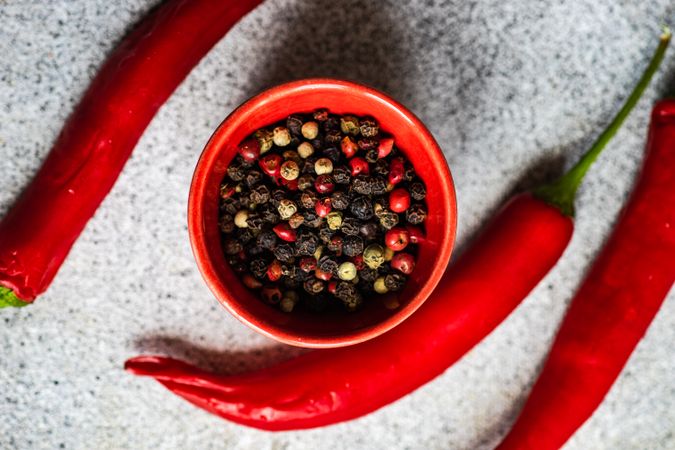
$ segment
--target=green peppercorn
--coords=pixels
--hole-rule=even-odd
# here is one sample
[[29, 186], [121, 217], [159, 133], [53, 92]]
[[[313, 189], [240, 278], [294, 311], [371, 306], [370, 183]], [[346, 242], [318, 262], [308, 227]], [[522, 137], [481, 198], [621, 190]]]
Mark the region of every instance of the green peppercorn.
[[286, 127], [280, 127], [282, 126], [274, 128], [273, 133], [273, 141], [276, 146], [283, 147], [289, 145], [291, 141], [291, 135], [289, 131]]
[[358, 118], [349, 115], [341, 117], [340, 122], [340, 127], [342, 132], [346, 134], [354, 135], [358, 135], [360, 132], [360, 124]]
[[299, 294], [295, 291], [285, 291], [283, 294], [282, 299], [279, 306], [281, 310], [288, 313], [292, 311], [299, 300]]
[[328, 226], [331, 230], [336, 230], [340, 229], [341, 225], [342, 225], [343, 217], [342, 213], [339, 211], [332, 211], [327, 215], [326, 219]]
[[365, 264], [370, 268], [375, 269], [379, 267], [383, 264], [385, 260], [384, 255], [384, 249], [381, 245], [377, 244], [371, 244], [364, 249], [363, 255], [363, 259]]
[[357, 269], [354, 263], [347, 261], [339, 265], [338, 270], [338, 277], [342, 280], [346, 281], [350, 281], [357, 277]]
[[273, 134], [270, 130], [264, 129], [259, 129], [254, 133], [254, 137], [257, 139], [260, 146], [260, 154], [264, 154], [272, 148], [273, 143]]
[[291, 200], [287, 199], [284, 199], [279, 202], [278, 210], [279, 214], [283, 220], [287, 220], [291, 218], [297, 211], [297, 207], [295, 203]]
[[385, 284], [385, 277], [382, 276], [377, 278], [374, 282], [373, 286], [376, 293], [381, 294], [385, 294], [389, 291]]

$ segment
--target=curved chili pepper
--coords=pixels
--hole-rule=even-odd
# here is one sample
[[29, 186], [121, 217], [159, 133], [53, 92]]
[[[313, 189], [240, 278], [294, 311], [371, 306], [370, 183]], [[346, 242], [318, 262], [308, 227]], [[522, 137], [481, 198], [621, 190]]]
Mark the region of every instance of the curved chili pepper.
[[666, 45], [662, 42], [638, 84], [608, 128], [579, 162], [561, 179], [530, 194], [521, 194], [507, 204], [470, 248], [447, 271], [429, 300], [410, 318], [386, 334], [354, 346], [310, 352], [280, 364], [247, 374], [232, 376], [215, 375], [178, 360], [159, 356], [141, 356], [126, 361], [125, 369], [137, 375], [153, 377], [174, 393], [202, 408], [231, 421], [265, 430], [285, 430], [318, 427], [352, 419], [373, 411], [409, 393], [442, 373], [503, 321], [553, 266], [562, 254], [572, 236], [574, 195], [585, 174], [637, 102], [663, 57]]
[[67, 122], [39, 172], [0, 224], [0, 306], [20, 306], [32, 301], [47, 288], [80, 233], [114, 183], [138, 140], [158, 109], [199, 61], [227, 32], [234, 24], [263, 0], [169, 0], [161, 5], [122, 41], [103, 66]]
[[615, 229], [572, 302], [558, 333], [547, 361], [517, 421], [499, 448], [504, 449], [556, 449], [563, 445], [600, 405], [661, 306], [675, 279], [675, 99], [659, 102], [653, 109], [651, 127], [642, 175]]

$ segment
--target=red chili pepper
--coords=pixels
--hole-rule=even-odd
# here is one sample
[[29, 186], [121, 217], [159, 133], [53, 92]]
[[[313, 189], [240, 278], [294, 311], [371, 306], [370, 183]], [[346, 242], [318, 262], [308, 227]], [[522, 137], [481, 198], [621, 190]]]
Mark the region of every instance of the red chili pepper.
[[170, 0], [163, 3], [134, 30], [116, 49], [101, 69], [76, 109], [70, 117], [39, 172], [0, 224], [0, 286], [0, 304], [22, 305], [32, 301], [47, 288], [83, 228], [114, 183], [135, 145], [155, 113], [190, 71], [239, 19], [261, 2], [261, 0]]
[[554, 265], [568, 244], [573, 228], [572, 216], [574, 195], [583, 177], [602, 149], [616, 132], [644, 90], [656, 69], [665, 48], [661, 45], [644, 75], [620, 112], [580, 162], [558, 181], [536, 191], [535, 196], [523, 193], [512, 200], [497, 216], [477, 240], [446, 273], [429, 300], [411, 317], [391, 331], [374, 339], [349, 347], [310, 352], [278, 365], [247, 374], [232, 376], [214, 375], [172, 358], [153, 356], [141, 356], [127, 361], [124, 368], [137, 375], [152, 376], [170, 390], [196, 405], [226, 419], [249, 426], [269, 430], [285, 430], [317, 427], [352, 419], [373, 411], [407, 394], [439, 375], [501, 323]]
[[653, 319], [675, 281], [675, 99], [656, 104], [652, 116], [652, 124], [642, 176], [614, 231], [575, 297], [558, 333], [547, 361], [516, 423], [499, 448], [504, 449], [559, 449], [592, 414], [603, 400]]

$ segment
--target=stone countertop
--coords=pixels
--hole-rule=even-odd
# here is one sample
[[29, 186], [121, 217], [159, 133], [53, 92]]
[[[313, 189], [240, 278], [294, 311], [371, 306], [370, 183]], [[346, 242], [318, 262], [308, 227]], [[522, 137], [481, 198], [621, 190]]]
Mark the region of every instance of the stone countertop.
[[[264, 366], [302, 351], [272, 342], [243, 326], [218, 305], [198, 273], [188, 245], [186, 211], [188, 184], [201, 149], [219, 122], [247, 97], [284, 80], [316, 76], [344, 77], [373, 85], [404, 103], [427, 124], [443, 148], [455, 179], [458, 193], [460, 250], [516, 187], [529, 186], [577, 158], [611, 118], [639, 76], [657, 42], [660, 22], [675, 19], [673, 1], [419, 1], [270, 0], [249, 15], [202, 61], [153, 120], [118, 181], [74, 247], [49, 291], [33, 307], [0, 311], [0, 448], [18, 449], [217, 448], [240, 449], [490, 449], [505, 433], [532, 383], [570, 298], [607, 234], [629, 192], [642, 157], [650, 107], [665, 90], [664, 72], [675, 73], [674, 53], [580, 189], [575, 235], [561, 262], [505, 322], [445, 374], [405, 398], [366, 417], [325, 429], [271, 434], [230, 424], [189, 405], [150, 380], [132, 377], [121, 370], [124, 359], [142, 352], [164, 352], [216, 370], [235, 372]], [[40, 165], [63, 123], [114, 43], [158, 1], [66, 1], [3, 1], [0, 7], [0, 215], [4, 214]], [[568, 443], [567, 449], [675, 449], [675, 295], [673, 291], [602, 406]]]

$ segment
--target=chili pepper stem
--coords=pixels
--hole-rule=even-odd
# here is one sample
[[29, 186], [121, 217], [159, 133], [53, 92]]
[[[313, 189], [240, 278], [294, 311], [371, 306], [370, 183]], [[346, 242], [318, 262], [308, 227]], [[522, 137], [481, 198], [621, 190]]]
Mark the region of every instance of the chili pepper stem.
[[586, 173], [608, 143], [614, 136], [639, 100], [660, 65], [671, 38], [671, 30], [665, 26], [661, 35], [659, 44], [642, 76], [623, 106], [608, 126], [584, 155], [571, 169], [558, 179], [534, 190], [534, 195], [545, 202], [556, 207], [566, 216], [574, 217], [574, 200], [578, 189]]
[[0, 308], [11, 307], [21, 307], [26, 306], [30, 303], [20, 300], [11, 289], [0, 286]]

